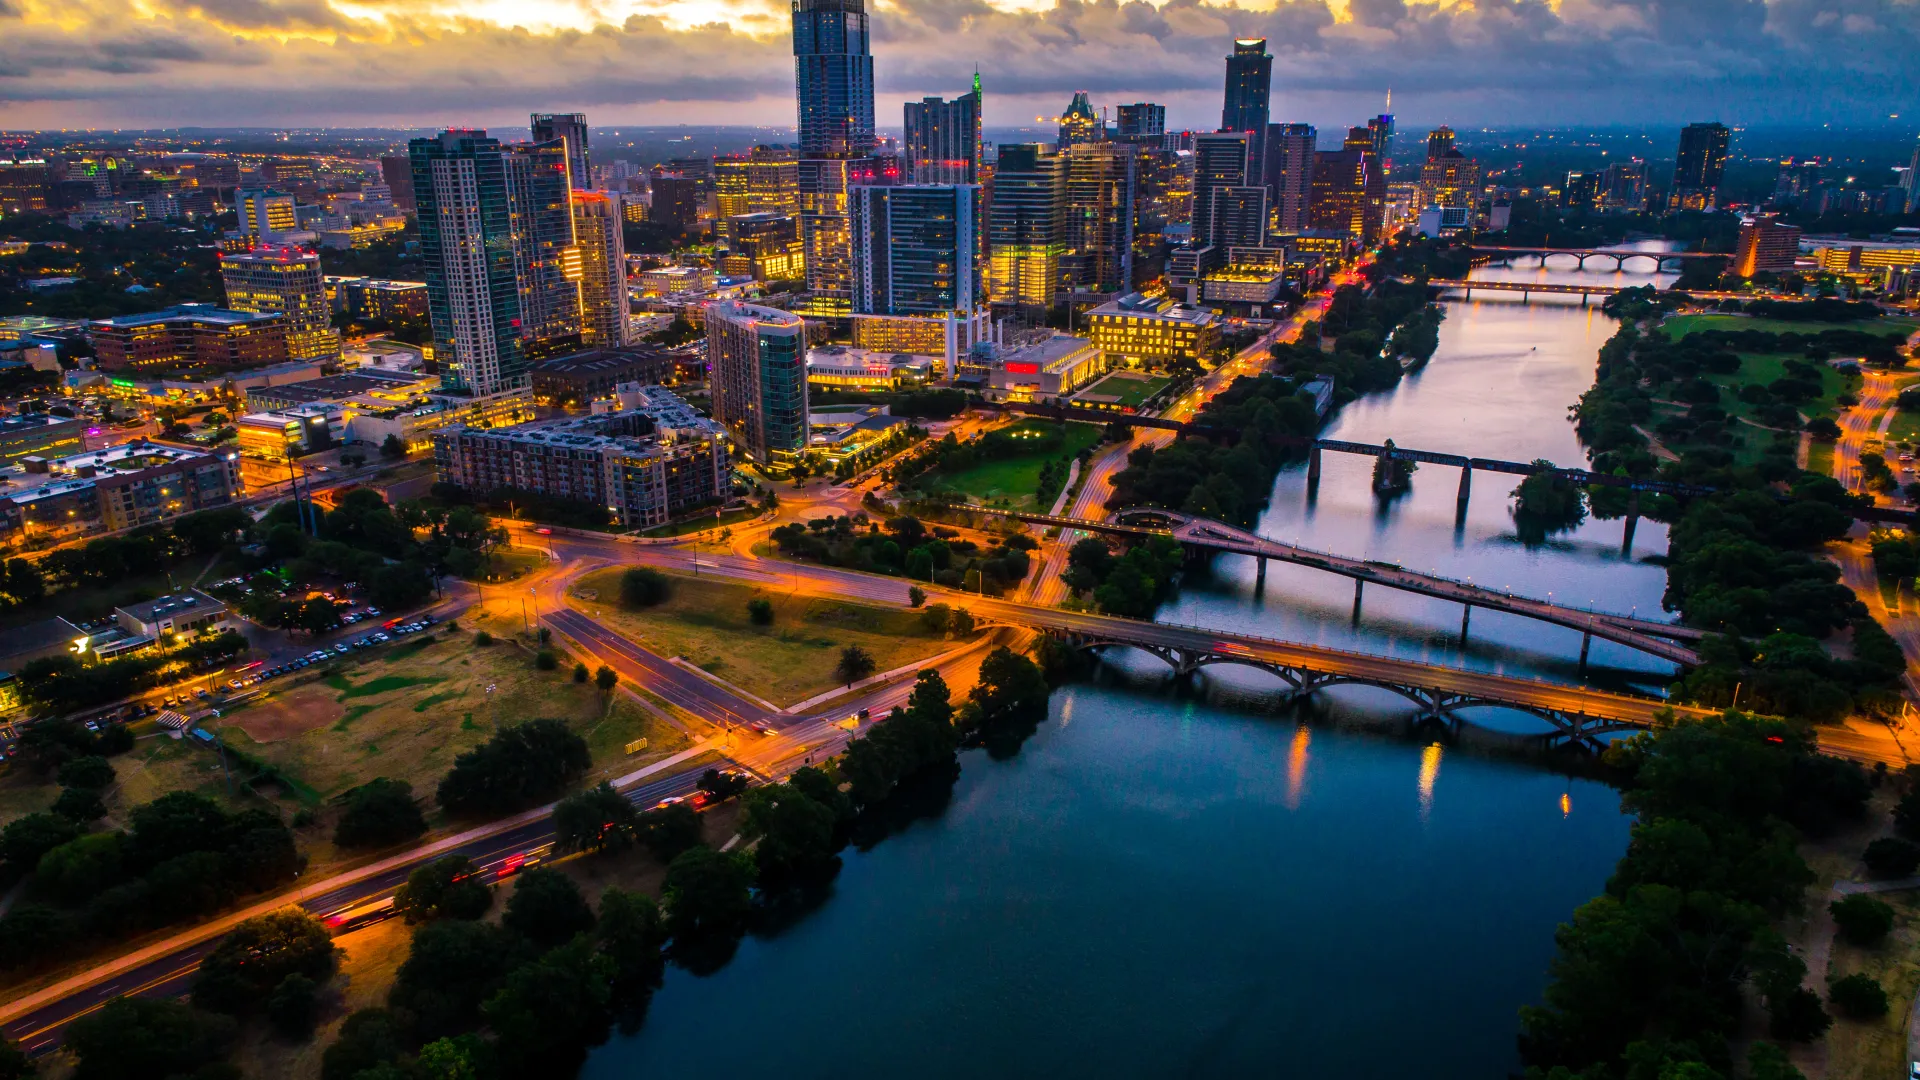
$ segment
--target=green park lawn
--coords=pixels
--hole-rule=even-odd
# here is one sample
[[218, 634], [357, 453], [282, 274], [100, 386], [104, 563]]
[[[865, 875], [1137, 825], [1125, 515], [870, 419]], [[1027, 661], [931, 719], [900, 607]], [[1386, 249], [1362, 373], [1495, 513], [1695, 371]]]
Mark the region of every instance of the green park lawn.
[[1675, 341], [1693, 333], [1710, 330], [1738, 331], [1747, 330], [1781, 334], [1790, 333], [1810, 335], [1829, 330], [1858, 330], [1870, 332], [1897, 329], [1911, 333], [1920, 327], [1920, 319], [1893, 317], [1835, 322], [1804, 322], [1730, 315], [1683, 315], [1666, 318], [1659, 326]]
[[1171, 381], [1170, 377], [1117, 372], [1107, 376], [1083, 390], [1080, 394], [1114, 398], [1117, 405], [1130, 408], [1136, 408], [1167, 386]]
[[724, 511], [717, 516], [709, 512], [680, 521], [642, 530], [643, 535], [658, 537], [680, 536], [729, 526], [753, 520], [763, 512], [753, 506]]
[[[1065, 424], [1065, 441], [1053, 452], [1002, 458], [982, 463], [958, 472], [940, 474], [940, 479], [947, 485], [982, 503], [1002, 504], [1013, 509], [1035, 509], [1041, 469], [1050, 460], [1071, 460], [1083, 450], [1096, 445], [1102, 434], [1102, 428], [1093, 424], [1069, 422]], [[1053, 426], [1051, 421], [1025, 420], [1006, 430], [1014, 432], [1028, 431], [1043, 432]]]
[[[589, 602], [574, 600], [577, 606], [660, 656], [681, 657], [718, 678], [777, 705], [786, 706], [832, 689], [839, 684], [834, 673], [842, 647], [857, 645], [874, 657], [876, 674], [938, 655], [957, 644], [924, 629], [917, 611], [864, 606], [708, 578], [672, 576], [673, 590], [669, 600], [650, 608], [630, 610], [618, 606], [620, 567], [588, 573], [579, 583], [579, 592], [599, 598]], [[746, 610], [749, 599], [769, 599], [775, 614], [770, 626], [753, 625]]]

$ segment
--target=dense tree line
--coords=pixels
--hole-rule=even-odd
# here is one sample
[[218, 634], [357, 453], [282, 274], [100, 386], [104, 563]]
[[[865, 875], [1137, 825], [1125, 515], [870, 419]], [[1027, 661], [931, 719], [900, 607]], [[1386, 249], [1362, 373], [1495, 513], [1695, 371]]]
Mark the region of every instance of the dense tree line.
[[89, 663], [67, 652], [30, 660], [18, 672], [18, 684], [25, 703], [55, 715], [119, 700], [160, 683], [181, 668], [203, 667], [247, 652], [248, 646], [242, 634], [231, 630], [203, 636], [170, 653], [142, 653]]
[[819, 517], [805, 524], [791, 523], [772, 530], [771, 537], [783, 554], [869, 572], [893, 575], [997, 596], [1024, 580], [1032, 568], [1030, 553], [1038, 544], [1023, 534], [995, 536], [987, 547], [959, 537], [955, 531], [937, 526], [930, 528], [914, 515], [897, 515], [880, 524], [857, 512], [851, 515]]
[[1288, 377], [1240, 377], [1206, 403], [1195, 417], [1195, 424], [1235, 433], [1233, 444], [1186, 434], [1164, 448], [1138, 447], [1129, 453], [1127, 468], [1116, 474], [1109, 510], [1138, 505], [1160, 506], [1240, 525], [1251, 524], [1270, 496], [1274, 476], [1286, 460], [1297, 460], [1303, 451], [1275, 440], [1312, 437], [1321, 423], [1310, 396], [1300, 392], [1301, 380]]
[[175, 791], [130, 811], [127, 830], [86, 832], [82, 824], [54, 813], [26, 815], [0, 830], [0, 861], [10, 876], [27, 876], [27, 898], [0, 920], [0, 967], [15, 969], [65, 954], [85, 940], [106, 941], [215, 911], [244, 896], [288, 883], [304, 864], [289, 830], [272, 813], [257, 808], [230, 813], [202, 796]]
[[1116, 555], [1105, 539], [1093, 536], [1077, 541], [1069, 551], [1069, 564], [1063, 579], [1075, 597], [1088, 596], [1102, 613], [1141, 619], [1150, 618], [1160, 603], [1170, 596], [1185, 559], [1180, 543], [1167, 536], [1154, 536]]
[[441, 482], [433, 485], [431, 492], [434, 499], [449, 507], [477, 507], [495, 515], [582, 529], [605, 530], [612, 522], [610, 511], [596, 500], [571, 499], [512, 487], [503, 487], [478, 495], [452, 484]]
[[495, 817], [520, 811], [554, 799], [592, 764], [586, 742], [558, 719], [536, 719], [504, 728], [479, 746], [459, 755], [437, 788], [437, 801], [451, 814], [464, 817]]
[[[1803, 728], [1729, 711], [1722, 718], [1668, 725], [1609, 749], [1604, 759], [1623, 776], [1626, 808], [1637, 816], [1629, 846], [1602, 895], [1584, 905], [1560, 928], [1544, 1006], [1523, 1008], [1521, 1046], [1531, 1077], [1570, 1080], [1640, 1077], [1718, 1078], [1734, 1075], [1728, 1041], [1739, 1033], [1747, 990], [1765, 1005], [1775, 1040], [1802, 1041], [1818, 1037], [1829, 1023], [1818, 996], [1802, 986], [1807, 966], [1770, 927], [1775, 919], [1799, 909], [1813, 874], [1795, 850], [1796, 838], [1863, 817], [1870, 783], [1857, 765], [1818, 755]], [[1752, 1050], [1753, 1076], [1785, 1057], [1763, 1043]]]

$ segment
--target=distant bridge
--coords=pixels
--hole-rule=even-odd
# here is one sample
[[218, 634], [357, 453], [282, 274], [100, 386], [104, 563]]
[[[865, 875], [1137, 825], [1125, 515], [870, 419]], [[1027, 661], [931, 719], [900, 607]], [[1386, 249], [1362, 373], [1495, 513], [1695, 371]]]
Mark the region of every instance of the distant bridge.
[[1470, 300], [1474, 290], [1520, 293], [1524, 301], [1533, 293], [1555, 295], [1580, 295], [1584, 304], [1592, 295], [1610, 296], [1622, 291], [1621, 287], [1592, 284], [1570, 284], [1454, 279], [1429, 279], [1424, 283], [1430, 287], [1446, 290], [1464, 290], [1465, 298]]
[[1467, 636], [1472, 609], [1478, 607], [1524, 616], [1582, 632], [1581, 664], [1584, 669], [1593, 637], [1611, 641], [1685, 667], [1699, 664], [1699, 654], [1675, 641], [1697, 642], [1707, 635], [1698, 629], [1628, 615], [1583, 610], [1404, 568], [1398, 564], [1353, 558], [1276, 541], [1217, 521], [1154, 508], [1138, 507], [1124, 510], [1112, 521], [967, 507], [968, 511], [1067, 529], [1131, 537], [1170, 536], [1191, 553], [1226, 552], [1256, 558], [1258, 581], [1264, 583], [1268, 559], [1305, 566], [1352, 578], [1355, 582], [1354, 608], [1357, 616], [1366, 583], [1462, 603], [1462, 639]]
[[1657, 252], [1609, 249], [1469, 244], [1469, 248], [1478, 255], [1488, 256], [1487, 262], [1510, 261], [1518, 258], [1535, 257], [1543, 267], [1549, 259], [1560, 255], [1576, 259], [1578, 268], [1584, 269], [1589, 259], [1613, 259], [1615, 271], [1626, 270], [1628, 263], [1638, 263], [1647, 273], [1658, 273], [1670, 263], [1683, 263], [1689, 260], [1726, 259], [1730, 256], [1701, 252]]

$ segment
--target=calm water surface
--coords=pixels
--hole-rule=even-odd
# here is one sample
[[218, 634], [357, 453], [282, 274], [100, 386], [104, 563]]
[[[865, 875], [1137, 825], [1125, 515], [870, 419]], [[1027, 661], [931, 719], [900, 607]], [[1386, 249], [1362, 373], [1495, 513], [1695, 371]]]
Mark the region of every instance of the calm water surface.
[[[1141, 1076], [1497, 1077], [1515, 1068], [1516, 1009], [1539, 999], [1555, 926], [1601, 887], [1626, 842], [1628, 824], [1611, 789], [1533, 765], [1409, 739], [1394, 728], [1405, 708], [1384, 692], [1344, 687], [1313, 702], [1310, 725], [1265, 707], [1266, 675], [1210, 668], [1198, 695], [1174, 692], [1150, 657], [1118, 656], [1105, 676], [1055, 693], [1051, 718], [1010, 762], [969, 752], [948, 809], [863, 853], [851, 851], [826, 903], [773, 938], [748, 938], [731, 964], [708, 978], [671, 970], [642, 1031], [597, 1050], [583, 1074], [596, 1080], [725, 1069], [799, 1077]], [[1645, 520], [1623, 554], [1621, 522], [1590, 522], [1541, 546], [1521, 543], [1508, 512], [1512, 477], [1477, 474], [1469, 515], [1455, 523], [1456, 470], [1424, 467], [1407, 497], [1382, 505], [1369, 492], [1370, 461], [1330, 454], [1312, 499], [1299, 469], [1281, 474], [1261, 533], [1610, 610], [1657, 613], [1665, 572], [1641, 560], [1665, 550], [1665, 529]], [[1596, 351], [1615, 327], [1595, 307], [1478, 298], [1451, 305], [1434, 361], [1393, 392], [1349, 404], [1329, 431], [1333, 437], [1500, 458], [1584, 464], [1565, 411], [1590, 383]], [[1250, 560], [1223, 559], [1163, 611], [1161, 618], [1547, 678], [1578, 679], [1578, 634], [1478, 611], [1462, 643], [1458, 606], [1382, 590], [1369, 591], [1355, 619], [1350, 581], [1276, 564], [1258, 592]], [[1588, 678], [1605, 685], [1658, 685], [1665, 665], [1596, 641]], [[1484, 269], [1476, 276], [1645, 283], [1647, 275]], [[1475, 719], [1493, 729], [1540, 731], [1531, 718], [1491, 713]]]

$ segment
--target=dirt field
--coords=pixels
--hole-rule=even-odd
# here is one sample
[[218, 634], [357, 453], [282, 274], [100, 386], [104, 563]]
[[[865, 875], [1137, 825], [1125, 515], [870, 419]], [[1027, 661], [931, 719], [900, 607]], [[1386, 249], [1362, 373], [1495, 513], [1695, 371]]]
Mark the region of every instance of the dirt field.
[[[497, 727], [539, 717], [561, 718], [587, 739], [595, 764], [595, 779], [616, 775], [688, 745], [684, 736], [625, 695], [616, 693], [609, 702], [595, 687], [571, 682], [571, 659], [552, 672], [536, 671], [531, 651], [510, 641], [479, 648], [467, 633], [417, 638], [385, 654], [351, 658], [304, 683], [275, 691], [270, 697], [210, 723], [235, 749], [274, 765], [325, 801], [379, 775], [411, 782], [418, 794], [429, 795], [458, 754], [484, 741]], [[645, 737], [647, 750], [627, 756], [625, 744]]]
[[[618, 606], [620, 568], [589, 573], [576, 587], [596, 592], [599, 600], [580, 603], [588, 612], [664, 657], [680, 656], [726, 681], [783, 707], [836, 687], [835, 669], [842, 647], [858, 644], [874, 658], [879, 673], [941, 653], [955, 645], [923, 630], [915, 610], [871, 607], [806, 597], [729, 582], [675, 576], [673, 597], [656, 607], [632, 612]], [[755, 626], [747, 616], [747, 601], [763, 597], [773, 602], [774, 620], [770, 626]]]

